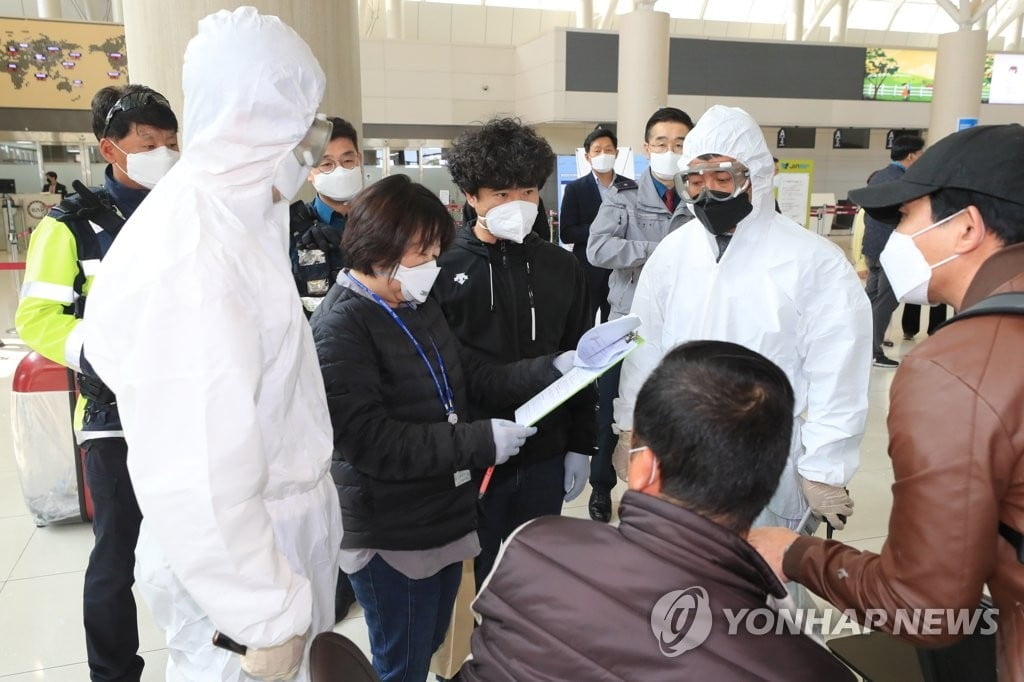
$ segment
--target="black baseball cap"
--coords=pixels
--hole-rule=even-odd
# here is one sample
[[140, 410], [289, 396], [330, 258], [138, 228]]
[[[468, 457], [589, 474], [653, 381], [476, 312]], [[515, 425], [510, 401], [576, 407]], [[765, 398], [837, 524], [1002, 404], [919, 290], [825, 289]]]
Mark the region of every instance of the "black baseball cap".
[[849, 200], [865, 209], [870, 216], [883, 222], [895, 224], [900, 220], [899, 207], [905, 203], [945, 188], [963, 189], [987, 195], [1002, 200], [1024, 205], [1024, 127], [1019, 124], [977, 126], [949, 135], [925, 150], [900, 179], [849, 191]]

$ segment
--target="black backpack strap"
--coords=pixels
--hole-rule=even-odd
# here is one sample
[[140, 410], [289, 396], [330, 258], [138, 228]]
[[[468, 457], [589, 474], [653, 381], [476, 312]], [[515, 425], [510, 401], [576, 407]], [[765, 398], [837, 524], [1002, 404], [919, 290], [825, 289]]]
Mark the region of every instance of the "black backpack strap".
[[1000, 521], [998, 525], [998, 531], [1000, 536], [1008, 542], [1015, 549], [1019, 563], [1024, 564], [1024, 536], [1018, 531], [1005, 523]]
[[938, 329], [961, 320], [984, 315], [1024, 315], [1024, 292], [1005, 292], [990, 296], [970, 307], [958, 313], [941, 325]]

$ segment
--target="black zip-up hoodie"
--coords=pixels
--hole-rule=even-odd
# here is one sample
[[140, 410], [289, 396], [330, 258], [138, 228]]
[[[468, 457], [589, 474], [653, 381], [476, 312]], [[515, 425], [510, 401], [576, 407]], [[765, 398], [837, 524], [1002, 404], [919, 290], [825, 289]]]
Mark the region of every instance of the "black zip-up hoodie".
[[[574, 349], [581, 335], [594, 324], [588, 316], [586, 275], [573, 254], [530, 233], [521, 245], [504, 239], [490, 245], [478, 239], [468, 224], [458, 230], [454, 244], [437, 260], [442, 269], [431, 294], [440, 304], [451, 329], [467, 351], [476, 352], [491, 362], [506, 363]], [[521, 466], [549, 457], [560, 457], [569, 451], [590, 455], [595, 443], [596, 387], [580, 393], [538, 424], [538, 433], [529, 439], [514, 461]], [[497, 413], [470, 404], [472, 419], [493, 418], [514, 419], [513, 411]]]

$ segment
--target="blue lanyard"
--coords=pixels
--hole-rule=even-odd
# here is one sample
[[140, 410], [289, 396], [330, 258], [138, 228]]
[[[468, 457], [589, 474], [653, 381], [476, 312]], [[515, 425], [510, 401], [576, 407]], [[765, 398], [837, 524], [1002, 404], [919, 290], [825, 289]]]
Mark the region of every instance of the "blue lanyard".
[[349, 271], [345, 271], [346, 276], [358, 286], [380, 306], [388, 313], [409, 339], [426, 366], [434, 382], [437, 393], [449, 422], [454, 425], [458, 420], [454, 405], [454, 396], [449, 384], [443, 360], [432, 336], [431, 343], [438, 362], [441, 375], [440, 382], [424, 350], [405, 324], [389, 305], [361, 282], [354, 278]]

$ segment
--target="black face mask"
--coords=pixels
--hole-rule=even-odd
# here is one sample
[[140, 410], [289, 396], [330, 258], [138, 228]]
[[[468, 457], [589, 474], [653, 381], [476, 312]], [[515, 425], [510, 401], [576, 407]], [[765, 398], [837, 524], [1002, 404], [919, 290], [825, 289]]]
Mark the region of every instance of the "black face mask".
[[[752, 206], [746, 192], [738, 196], [720, 201], [709, 197], [693, 204], [693, 212], [697, 218], [711, 234], [718, 236], [724, 234], [738, 225], [740, 221], [752, 212]], [[713, 191], [712, 194], [716, 197], [727, 197], [729, 193]]]

